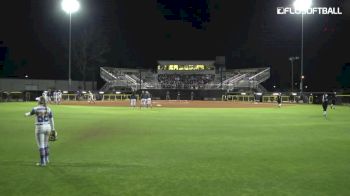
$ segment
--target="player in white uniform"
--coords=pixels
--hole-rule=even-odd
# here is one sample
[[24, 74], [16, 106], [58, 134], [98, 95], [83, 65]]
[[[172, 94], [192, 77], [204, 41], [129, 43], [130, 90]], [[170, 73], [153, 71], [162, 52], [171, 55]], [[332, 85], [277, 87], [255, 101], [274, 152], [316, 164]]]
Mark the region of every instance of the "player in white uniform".
[[60, 89], [57, 93], [57, 104], [60, 104], [62, 100], [62, 93]]
[[56, 105], [57, 103], [57, 93], [56, 89], [53, 93], [53, 101]]
[[88, 102], [91, 103], [91, 102], [95, 104], [95, 101], [93, 93], [90, 91], [88, 91]]
[[147, 90], [146, 93], [147, 101], [146, 102], [147, 108], [150, 107], [152, 107], [152, 104], [151, 95]]
[[140, 108], [143, 107], [147, 106], [146, 105], [146, 102], [147, 100], [145, 91], [142, 91], [141, 96], [141, 101]]
[[45, 100], [46, 104], [48, 101], [48, 91], [43, 91], [42, 96]]
[[31, 112], [29, 112], [25, 113], [25, 116], [30, 116], [34, 115], [36, 116], [35, 125], [35, 136], [40, 155], [40, 161], [37, 165], [43, 166], [47, 166], [45, 165], [49, 163], [49, 147], [48, 143], [50, 132], [55, 130], [54, 125], [53, 115], [51, 110], [50, 108], [46, 106], [46, 101], [44, 97], [40, 97], [38, 101], [39, 105], [33, 108]]
[[51, 99], [52, 101], [51, 97], [52, 99], [52, 94], [51, 90], [48, 90], [47, 93], [47, 98], [46, 103], [50, 103], [51, 105]]

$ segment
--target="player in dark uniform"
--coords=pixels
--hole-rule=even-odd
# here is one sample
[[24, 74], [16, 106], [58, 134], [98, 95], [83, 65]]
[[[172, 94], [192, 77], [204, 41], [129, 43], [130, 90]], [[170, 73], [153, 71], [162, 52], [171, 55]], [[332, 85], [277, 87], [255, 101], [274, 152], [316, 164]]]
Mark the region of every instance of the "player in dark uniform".
[[281, 105], [282, 101], [281, 93], [280, 92], [277, 96], [277, 101], [279, 109], [280, 108], [282, 104]]
[[332, 95], [331, 104], [331, 109], [335, 109], [336, 99], [336, 93], [334, 93], [333, 97]]
[[137, 97], [136, 96], [134, 92], [133, 91], [130, 97], [130, 104], [132, 108], [135, 108], [136, 106]]
[[327, 118], [327, 114], [328, 100], [328, 96], [325, 92], [322, 97], [322, 103], [323, 111], [323, 115], [326, 119]]

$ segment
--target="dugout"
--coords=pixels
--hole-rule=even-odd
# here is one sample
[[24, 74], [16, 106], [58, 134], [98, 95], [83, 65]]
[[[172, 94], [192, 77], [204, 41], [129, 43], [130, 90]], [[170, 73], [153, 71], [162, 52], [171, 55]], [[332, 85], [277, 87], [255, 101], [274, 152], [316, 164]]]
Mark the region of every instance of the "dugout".
[[193, 100], [220, 100], [222, 99], [222, 95], [227, 91], [223, 90], [210, 90], [180, 89], [146, 89], [144, 90], [139, 90], [138, 89], [137, 94], [141, 95], [141, 91], [147, 91], [151, 93], [153, 101], [154, 100], [166, 100], [166, 96], [167, 92], [169, 92], [170, 100], [177, 100], [178, 98], [178, 91], [180, 94], [179, 100], [191, 100], [191, 93], [193, 96]]

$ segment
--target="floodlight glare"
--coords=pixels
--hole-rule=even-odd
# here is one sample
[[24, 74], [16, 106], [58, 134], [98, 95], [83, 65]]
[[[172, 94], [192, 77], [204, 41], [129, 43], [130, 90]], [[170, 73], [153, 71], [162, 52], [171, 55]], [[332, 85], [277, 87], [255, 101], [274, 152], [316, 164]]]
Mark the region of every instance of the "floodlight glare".
[[312, 1], [313, 0], [295, 0], [294, 4], [293, 4], [295, 9], [299, 11], [304, 12], [308, 10], [310, 7], [311, 9]]
[[67, 13], [70, 14], [75, 12], [79, 10], [80, 6], [79, 2], [76, 0], [63, 0], [61, 4], [62, 9]]

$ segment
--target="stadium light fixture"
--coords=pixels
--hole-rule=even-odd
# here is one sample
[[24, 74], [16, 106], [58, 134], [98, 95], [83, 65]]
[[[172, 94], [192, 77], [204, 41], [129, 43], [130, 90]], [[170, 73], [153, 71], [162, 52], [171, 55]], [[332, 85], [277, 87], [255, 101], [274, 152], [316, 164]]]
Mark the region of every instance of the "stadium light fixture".
[[118, 91], [114, 92], [117, 94], [121, 94], [122, 93]]
[[298, 94], [296, 93], [292, 93], [293, 96], [296, 96]]
[[100, 91], [99, 94], [104, 94], [104, 92], [102, 91]]
[[279, 95], [279, 93], [273, 93], [274, 97], [275, 96]]
[[67, 94], [69, 92], [67, 91], [63, 91], [63, 94]]
[[241, 92], [241, 95], [245, 95], [247, 94], [243, 92], [242, 94]]
[[77, 12], [80, 8], [80, 3], [76, 0], [63, 0], [61, 4], [62, 9], [68, 14], [69, 14], [69, 60], [68, 64], [69, 64], [68, 82], [68, 90], [71, 90], [71, 23], [72, 13], [73, 13]]
[[88, 93], [86, 91], [82, 91], [83, 95], [84, 94]]
[[78, 11], [80, 7], [80, 5], [78, 1], [76, 0], [63, 0], [61, 4], [62, 9], [68, 14], [70, 14]]
[[302, 12], [306, 12], [310, 7], [311, 9], [312, 1], [313, 0], [296, 0], [293, 4], [294, 8], [298, 11]]
[[256, 95], [261, 96], [262, 94], [263, 93], [260, 92], [256, 93]]
[[[295, 9], [301, 13], [301, 19], [302, 23], [301, 32], [301, 74], [299, 75], [303, 76], [303, 54], [304, 46], [303, 29], [303, 20], [305, 12], [310, 8], [311, 8], [312, 4], [312, 0], [295, 0], [294, 4], [293, 5]], [[302, 95], [303, 89], [303, 80], [301, 77], [300, 82], [300, 92]]]

